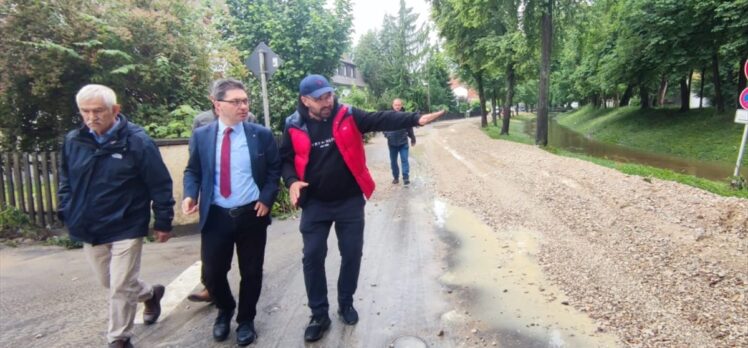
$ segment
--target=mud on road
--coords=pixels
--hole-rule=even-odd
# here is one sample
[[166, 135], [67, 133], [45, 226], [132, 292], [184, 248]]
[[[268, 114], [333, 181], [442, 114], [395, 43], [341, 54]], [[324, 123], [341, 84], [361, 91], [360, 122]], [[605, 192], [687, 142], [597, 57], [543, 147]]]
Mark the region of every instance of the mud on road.
[[[336, 285], [340, 259], [334, 231], [329, 238], [327, 268], [333, 327], [321, 341], [307, 345], [302, 338], [308, 315], [301, 263], [302, 249], [297, 220], [276, 221], [269, 227], [262, 292], [255, 324], [259, 334], [256, 347], [484, 347], [747, 347], [748, 339], [748, 201], [722, 197], [675, 183], [627, 175], [583, 161], [553, 155], [532, 146], [490, 139], [481, 132], [475, 119], [443, 122], [417, 129], [418, 145], [411, 149], [411, 186], [391, 185], [386, 143], [380, 134], [367, 147], [368, 163], [379, 188], [367, 204], [364, 256], [355, 304], [362, 319], [356, 326], [344, 326], [336, 317]], [[106, 326], [107, 291], [96, 284], [81, 250], [65, 251], [45, 246], [0, 250], [0, 346], [45, 346], [74, 347], [103, 346]], [[214, 342], [210, 334], [216, 310], [212, 306], [177, 300], [176, 308], [153, 326], [136, 325], [134, 341], [137, 347], [224, 347], [235, 345], [234, 323], [228, 342]], [[145, 244], [141, 275], [145, 281], [170, 283], [199, 259], [199, 235], [192, 234], [161, 244]], [[236, 263], [229, 275], [235, 295], [239, 289]], [[199, 290], [199, 276], [192, 281]]]
[[[574, 327], [594, 339], [583, 345], [608, 346], [594, 336], [613, 334], [619, 345], [639, 347], [748, 347], [748, 200], [722, 197], [681, 184], [628, 175], [584, 161], [554, 155], [532, 146], [490, 139], [481, 132], [477, 120], [439, 122], [426, 131], [430, 134], [414, 150], [428, 190], [433, 191], [436, 198], [463, 209], [488, 226], [486, 233], [465, 232], [465, 238], [484, 238], [473, 254], [487, 253], [485, 257], [476, 257], [470, 269], [475, 276], [497, 277], [497, 282], [467, 287], [484, 294], [484, 300], [464, 304], [478, 313], [492, 305], [515, 301], [507, 284], [522, 284], [533, 301], [540, 299], [550, 307], [560, 304], [585, 314], [593, 323], [594, 334], [587, 333], [589, 323], [573, 323]], [[549, 345], [553, 347], [553, 327], [564, 327], [564, 320], [536, 316], [518, 311], [514, 325], [524, 323], [526, 328], [539, 327], [552, 336]], [[506, 320], [494, 312], [481, 314], [477, 319], [487, 330], [500, 330], [507, 326]], [[519, 253], [540, 265], [539, 275], [523, 264], [500, 259], [516, 259]], [[508, 265], [517, 267], [500, 273], [495, 271]], [[497, 247], [506, 252], [491, 256]]]

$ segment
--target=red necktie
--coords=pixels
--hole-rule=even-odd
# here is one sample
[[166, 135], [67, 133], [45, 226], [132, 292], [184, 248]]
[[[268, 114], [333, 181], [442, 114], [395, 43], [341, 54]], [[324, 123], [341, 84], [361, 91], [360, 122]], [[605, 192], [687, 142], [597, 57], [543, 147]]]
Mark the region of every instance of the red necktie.
[[220, 179], [220, 191], [221, 195], [225, 198], [229, 197], [231, 193], [230, 163], [230, 151], [231, 153], [230, 134], [233, 128], [225, 128], [221, 151]]

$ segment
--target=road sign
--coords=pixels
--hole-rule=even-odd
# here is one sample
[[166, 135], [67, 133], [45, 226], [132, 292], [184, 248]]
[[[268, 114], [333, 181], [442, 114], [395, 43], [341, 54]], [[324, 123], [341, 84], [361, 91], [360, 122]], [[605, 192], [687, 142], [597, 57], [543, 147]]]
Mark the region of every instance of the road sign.
[[744, 68], [744, 72], [747, 79], [748, 77], [748, 60], [747, 58], [745, 64]]
[[247, 59], [245, 63], [248, 69], [254, 73], [254, 75], [260, 78], [263, 103], [264, 118], [266, 127], [270, 129], [270, 123], [269, 102], [267, 88], [267, 81], [282, 64], [283, 63], [282, 59], [275, 54], [264, 42], [261, 42]]
[[736, 113], [735, 119], [735, 123], [737, 123], [748, 124], [748, 110], [737, 110]]
[[745, 88], [741, 93], [739, 98], [739, 102], [742, 108], [748, 110], [748, 88]]
[[[244, 63], [247, 67], [255, 76], [260, 77], [263, 70], [267, 74], [266, 78], [270, 78], [283, 63], [282, 59], [275, 54], [264, 42], [260, 42]], [[262, 67], [262, 62], [263, 60], [266, 66]]]

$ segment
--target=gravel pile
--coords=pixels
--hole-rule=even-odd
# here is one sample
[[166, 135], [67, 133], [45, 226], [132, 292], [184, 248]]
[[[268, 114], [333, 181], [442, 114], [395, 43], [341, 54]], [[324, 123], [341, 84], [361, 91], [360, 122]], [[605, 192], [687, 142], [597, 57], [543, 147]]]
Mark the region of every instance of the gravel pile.
[[542, 246], [538, 258], [547, 277], [562, 288], [570, 305], [586, 313], [599, 323], [598, 331], [615, 333], [626, 347], [748, 347], [748, 200], [722, 197], [681, 184], [628, 175], [584, 161], [552, 155], [532, 146], [490, 139], [482, 134], [475, 121], [458, 121], [439, 124], [428, 130], [432, 133], [420, 149], [419, 160], [430, 178], [430, 187], [440, 196], [457, 205], [470, 209], [496, 230], [526, 228], [542, 233]]

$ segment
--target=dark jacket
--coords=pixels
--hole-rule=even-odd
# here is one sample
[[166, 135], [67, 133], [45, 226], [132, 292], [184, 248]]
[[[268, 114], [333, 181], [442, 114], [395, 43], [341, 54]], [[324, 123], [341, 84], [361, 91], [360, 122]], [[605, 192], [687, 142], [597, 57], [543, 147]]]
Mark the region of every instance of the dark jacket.
[[[336, 99], [330, 118], [323, 121], [317, 121], [310, 118], [308, 110], [303, 104], [299, 103], [296, 112], [287, 118], [280, 152], [283, 159], [283, 166], [282, 173], [285, 184], [290, 187], [292, 183], [301, 180], [298, 175], [299, 171], [305, 173], [303, 180], [310, 184], [302, 193], [301, 206], [308, 197], [324, 201], [332, 201], [344, 199], [357, 195], [361, 195], [363, 191], [341, 153], [340, 145], [334, 137], [333, 126], [344, 127], [349, 124], [347, 120], [351, 117], [360, 134], [373, 131], [393, 130], [416, 126], [420, 116], [416, 113], [407, 113], [391, 111], [368, 112], [352, 107], [337, 124], [335, 118], [341, 108]], [[311, 146], [304, 169], [297, 168], [295, 148], [292, 141], [301, 137], [292, 138], [290, 129], [298, 130], [308, 136]], [[361, 156], [360, 160], [365, 162], [365, 153], [355, 153], [348, 156]], [[356, 141], [363, 142], [363, 138]]]
[[151, 205], [155, 219], [154, 230], [171, 231], [172, 225], [174, 200], [172, 194], [172, 180], [155, 144], [142, 128], [130, 122], [120, 113], [120, 122], [116, 125], [112, 137], [104, 144], [99, 144], [86, 126], [69, 132], [65, 137], [61, 153], [58, 198], [58, 215], [68, 228], [72, 239], [96, 245], [146, 236], [151, 216]]
[[[408, 128], [391, 131], [387, 131], [383, 132], [384, 136], [386, 137], [388, 142], [388, 146], [398, 147], [408, 144], [408, 138], [412, 139], [411, 140], [411, 145], [416, 145], [416, 138], [412, 127], [406, 127]], [[403, 112], [405, 108], [401, 108], [399, 111]]]
[[[207, 218], [210, 206], [213, 201], [216, 159], [216, 143], [218, 128], [218, 122], [212, 122], [205, 126], [196, 129], [192, 135], [189, 145], [189, 160], [184, 172], [184, 197], [199, 198], [200, 228], [203, 228]], [[249, 151], [253, 178], [260, 191], [259, 201], [271, 208], [278, 194], [281, 162], [276, 142], [270, 130], [262, 126], [247, 122], [243, 122], [245, 134]]]

